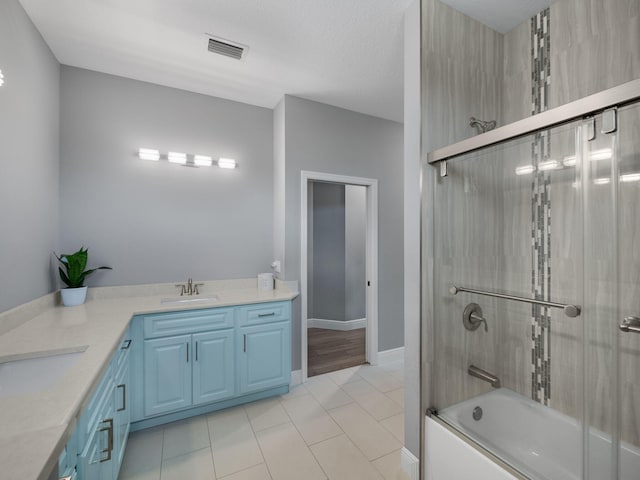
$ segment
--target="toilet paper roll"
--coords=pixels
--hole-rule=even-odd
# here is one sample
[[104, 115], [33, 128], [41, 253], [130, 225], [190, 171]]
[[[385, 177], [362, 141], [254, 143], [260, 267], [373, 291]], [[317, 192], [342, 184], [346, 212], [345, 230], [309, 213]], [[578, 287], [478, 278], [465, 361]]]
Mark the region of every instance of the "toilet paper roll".
[[272, 273], [262, 273], [257, 275], [258, 287], [259, 290], [266, 291], [273, 290], [274, 286], [274, 277]]

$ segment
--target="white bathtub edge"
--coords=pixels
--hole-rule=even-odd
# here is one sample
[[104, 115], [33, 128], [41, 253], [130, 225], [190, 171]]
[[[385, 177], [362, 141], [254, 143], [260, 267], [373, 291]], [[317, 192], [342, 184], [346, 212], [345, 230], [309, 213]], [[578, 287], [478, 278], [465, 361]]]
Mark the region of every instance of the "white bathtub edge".
[[518, 480], [494, 462], [460, 439], [430, 418], [426, 417], [425, 436], [425, 480], [467, 480], [471, 478], [475, 480]]
[[401, 468], [403, 472], [407, 475], [409, 480], [419, 480], [419, 459], [410, 451], [405, 447], [403, 447], [400, 452], [401, 458]]

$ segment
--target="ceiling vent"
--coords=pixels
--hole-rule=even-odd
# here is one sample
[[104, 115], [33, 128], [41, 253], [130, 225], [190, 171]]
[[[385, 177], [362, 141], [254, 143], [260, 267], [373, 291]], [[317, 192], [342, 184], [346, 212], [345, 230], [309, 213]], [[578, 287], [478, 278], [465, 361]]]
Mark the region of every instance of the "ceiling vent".
[[248, 50], [247, 46], [219, 38], [213, 37], [208, 38], [208, 49], [210, 52], [219, 54], [239, 60], [243, 58]]

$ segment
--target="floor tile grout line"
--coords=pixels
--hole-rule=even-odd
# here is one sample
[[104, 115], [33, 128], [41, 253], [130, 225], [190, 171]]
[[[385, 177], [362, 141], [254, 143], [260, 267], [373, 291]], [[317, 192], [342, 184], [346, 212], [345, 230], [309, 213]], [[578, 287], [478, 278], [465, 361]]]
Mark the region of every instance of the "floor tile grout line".
[[[248, 413], [245, 408], [246, 404], [244, 405], [240, 405], [238, 409], [242, 411], [251, 431], [254, 440], [259, 450], [262, 461], [257, 464], [249, 466], [228, 474], [220, 478], [224, 478], [249, 469], [257, 466], [264, 463], [271, 478], [271, 472], [270, 472], [263, 453], [250, 420]], [[209, 434], [212, 457], [214, 464], [214, 470], [215, 468], [215, 458], [213, 455], [213, 443], [211, 437], [211, 430], [209, 426], [208, 418], [214, 414], [207, 414], [207, 423], [209, 430]], [[225, 412], [223, 409], [220, 413]], [[237, 408], [236, 406], [231, 408]], [[226, 410], [227, 413], [230, 410]]]
[[[399, 405], [397, 402], [393, 401], [393, 399], [389, 398], [385, 395], [385, 397], [389, 399], [393, 404], [398, 406], [398, 407], [402, 408], [402, 412], [398, 412], [382, 418], [378, 419], [374, 417], [367, 409], [359, 399], [355, 398], [355, 396], [350, 394], [349, 392], [345, 391], [348, 396], [364, 410], [368, 413], [379, 423], [384, 420], [391, 417], [399, 414], [400, 413], [404, 413], [404, 407]], [[379, 393], [383, 394], [385, 393], [375, 390]]]
[[[270, 476], [273, 480], [273, 476], [270, 469], [260, 443], [257, 438], [257, 433], [254, 428], [250, 420], [248, 412], [246, 410], [246, 406], [244, 406], [245, 413], [249, 419], [249, 423], [254, 435], [257, 444], [264, 461], [264, 463], [268, 471]], [[283, 410], [289, 421], [295, 428], [293, 421], [286, 410], [282, 404], [281, 396], [277, 397], [280, 406]], [[287, 424], [280, 424], [278, 425], [273, 425], [272, 427], [266, 428], [260, 431], [264, 431], [277, 426], [285, 425]]]
[[244, 472], [257, 467], [261, 465], [265, 465], [265, 469], [266, 468], [271, 479], [273, 479], [269, 470], [268, 466], [264, 460], [263, 462], [244, 468], [235, 472], [230, 473], [219, 478], [216, 477], [216, 480], [224, 480], [230, 477], [231, 476]]
[[211, 414], [204, 414], [204, 419], [207, 426], [207, 432], [209, 440], [209, 447], [212, 464], [214, 472], [214, 478], [218, 479], [215, 459], [213, 453], [213, 443], [211, 437], [211, 430], [209, 422], [209, 418]]
[[164, 444], [166, 428], [164, 426], [162, 429], [162, 438], [161, 451], [160, 460], [159, 473], [159, 477], [158, 475], [159, 480], [162, 480], [162, 474], [164, 458]]
[[[358, 445], [352, 437], [345, 430], [345, 434], [354, 445], [364, 456], [370, 463], [376, 459], [370, 460], [366, 454]], [[363, 408], [358, 404], [357, 404], [366, 415], [368, 415], [385, 430], [389, 431], [382, 425]], [[390, 431], [389, 433], [392, 438], [397, 441], [397, 439]], [[403, 446], [404, 446], [404, 442], [398, 442]], [[387, 455], [392, 452], [389, 452], [380, 456]], [[338, 408], [343, 408], [341, 407], [337, 407], [331, 410], [335, 410]]]

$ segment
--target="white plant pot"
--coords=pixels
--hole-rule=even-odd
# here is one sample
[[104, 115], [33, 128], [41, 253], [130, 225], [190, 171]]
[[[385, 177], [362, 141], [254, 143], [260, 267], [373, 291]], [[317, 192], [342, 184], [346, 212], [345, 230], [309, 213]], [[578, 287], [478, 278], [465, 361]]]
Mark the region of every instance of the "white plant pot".
[[71, 288], [65, 288], [60, 290], [63, 304], [66, 306], [76, 306], [85, 303], [88, 287], [84, 286], [85, 287]]

